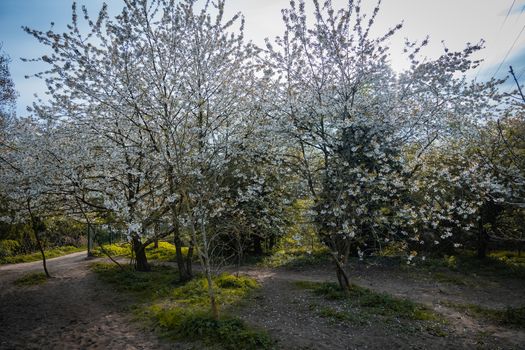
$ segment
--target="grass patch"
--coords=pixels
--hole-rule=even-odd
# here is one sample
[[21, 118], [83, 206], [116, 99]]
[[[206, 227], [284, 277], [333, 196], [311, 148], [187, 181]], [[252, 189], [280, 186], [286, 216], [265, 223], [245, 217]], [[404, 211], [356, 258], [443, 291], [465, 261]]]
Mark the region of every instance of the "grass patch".
[[435, 271], [442, 272], [452, 271], [466, 275], [470, 275], [474, 274], [489, 277], [494, 277], [521, 278], [525, 277], [525, 258], [519, 256], [515, 253], [505, 251], [493, 252], [484, 259], [478, 259], [473, 252], [465, 251], [458, 255], [450, 256], [446, 256], [442, 258], [430, 258], [420, 262], [415, 268], [435, 272]]
[[266, 332], [254, 329], [248, 326], [241, 320], [237, 318], [226, 316], [218, 320], [214, 320], [207, 311], [191, 311], [187, 309], [174, 308], [176, 309], [159, 309], [154, 311], [159, 323], [162, 327], [171, 331], [170, 335], [176, 338], [192, 340], [194, 341], [198, 340], [210, 345], [220, 344], [223, 349], [233, 350], [240, 349], [269, 349], [273, 347], [273, 341]]
[[18, 286], [31, 286], [38, 285], [42, 284], [46, 282], [48, 278], [47, 277], [44, 272], [36, 272], [32, 273], [29, 273], [14, 281], [13, 283]]
[[445, 305], [453, 308], [459, 311], [463, 312], [472, 317], [479, 318], [499, 325], [508, 326], [525, 329], [525, 305], [524, 307], [500, 309], [492, 309], [473, 304], [444, 303]]
[[521, 271], [525, 270], [525, 253], [521, 253], [509, 251], [497, 251], [489, 254], [489, 257], [503, 263], [508, 266], [512, 269], [517, 270], [521, 270]]
[[[267, 333], [251, 328], [242, 321], [234, 317], [228, 316], [225, 312], [221, 312], [224, 316], [218, 320], [214, 320], [209, 313], [209, 302], [206, 278], [198, 275], [192, 280], [184, 284], [174, 283], [177, 279], [176, 269], [171, 267], [154, 265], [151, 272], [137, 272], [130, 270], [121, 270], [116, 266], [108, 264], [97, 263], [92, 265], [93, 269], [103, 281], [112, 285], [120, 292], [133, 298], [135, 302], [134, 307], [137, 317], [152, 324], [168, 337], [175, 339], [198, 340], [208, 344], [218, 344], [225, 349], [266, 349], [271, 348], [273, 343]], [[217, 303], [222, 310], [233, 304], [238, 303], [259, 286], [253, 278], [224, 274], [213, 278]]]
[[[0, 257], [0, 264], [9, 264], [31, 262], [43, 260], [40, 252], [36, 252], [29, 254], [24, 254], [12, 256]], [[66, 255], [77, 252], [86, 251], [86, 247], [64, 246], [50, 249], [45, 251], [46, 259], [54, 258]]]
[[[146, 255], [149, 260], [165, 261], [168, 262], [175, 261], [176, 247], [172, 244], [168, 242], [163, 241], [159, 241], [158, 248], [154, 248], [154, 244], [150, 244], [146, 249]], [[120, 243], [104, 245], [104, 249], [112, 256], [131, 257], [131, 248], [130, 244], [126, 242], [127, 243]], [[96, 247], [93, 251], [94, 256], [100, 257], [104, 257], [106, 256], [100, 247]], [[186, 255], [188, 251], [188, 247], [183, 247], [181, 248], [183, 255]]]
[[259, 266], [276, 268], [277, 267], [285, 267], [298, 268], [302, 267], [313, 266], [330, 262], [330, 259], [327, 248], [317, 248], [313, 250], [309, 250], [303, 247], [301, 248], [294, 248], [286, 250], [281, 250], [275, 251], [272, 255], [264, 257], [258, 264]]
[[[107, 253], [113, 257], [131, 257], [131, 246], [127, 243], [116, 243], [112, 244], [103, 244], [104, 249]], [[95, 247], [92, 251], [93, 256], [100, 257], [105, 257], [106, 255], [100, 247]]]
[[439, 317], [433, 312], [424, 306], [406, 299], [396, 298], [383, 293], [378, 293], [363, 287], [352, 285], [348, 294], [344, 293], [336, 283], [299, 281], [294, 284], [300, 288], [310, 290], [315, 294], [329, 300], [344, 300], [347, 307], [345, 311], [346, 316], [340, 315], [335, 317], [340, 319], [345, 317], [349, 319], [356, 318], [348, 313], [364, 313], [368, 315], [377, 315], [384, 316], [388, 318], [399, 318], [411, 320], [426, 321], [438, 321]]

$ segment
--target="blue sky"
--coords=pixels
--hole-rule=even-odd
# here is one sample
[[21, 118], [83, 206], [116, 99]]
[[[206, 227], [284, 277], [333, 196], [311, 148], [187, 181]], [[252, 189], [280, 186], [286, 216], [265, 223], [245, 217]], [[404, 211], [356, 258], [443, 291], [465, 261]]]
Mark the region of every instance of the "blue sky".
[[[377, 34], [401, 21], [405, 22], [403, 32], [392, 41], [392, 65], [398, 72], [407, 67], [400, 54], [401, 44], [406, 36], [411, 40], [422, 39], [428, 34], [431, 40], [425, 54], [433, 58], [443, 51], [442, 40], [452, 49], [460, 49], [468, 42], [477, 42], [482, 38], [486, 40], [486, 48], [478, 56], [486, 60], [479, 71], [472, 73], [480, 79], [491, 78], [515, 41], [516, 43], [499, 70], [496, 76], [501, 77], [508, 75], [508, 66], [512, 64], [521, 82], [525, 81], [525, 16], [525, 0], [383, 0], [382, 10], [376, 23]], [[26, 26], [45, 31], [50, 28], [50, 23], [54, 21], [56, 29], [64, 29], [70, 21], [72, 0], [0, 0], [0, 40], [3, 44], [3, 51], [12, 58], [10, 69], [19, 95], [17, 110], [19, 115], [25, 114], [26, 106], [32, 103], [35, 93], [43, 97], [43, 83], [35, 78], [25, 79], [24, 76], [40, 71], [44, 66], [34, 63], [25, 63], [20, 61], [20, 57], [32, 58], [42, 56], [46, 49], [20, 28]], [[289, 0], [227, 0], [227, 11], [231, 14], [240, 10], [246, 17], [246, 36], [261, 45], [265, 37], [273, 37], [282, 33], [280, 9], [287, 6]], [[79, 0], [78, 4], [86, 4], [90, 13], [95, 14], [102, 4], [103, 0]], [[117, 14], [122, 6], [122, 0], [107, 0], [111, 14]], [[347, 0], [332, 0], [335, 7], [343, 6]], [[376, 1], [363, 0], [364, 8], [372, 6]]]

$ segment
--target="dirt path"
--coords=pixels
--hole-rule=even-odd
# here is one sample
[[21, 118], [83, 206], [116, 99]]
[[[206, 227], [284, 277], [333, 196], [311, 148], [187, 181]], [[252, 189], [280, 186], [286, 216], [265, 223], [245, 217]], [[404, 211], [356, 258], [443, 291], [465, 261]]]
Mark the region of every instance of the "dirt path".
[[443, 305], [447, 302], [462, 302], [488, 307], [518, 306], [523, 304], [524, 281], [508, 281], [504, 284], [489, 281], [483, 286], [460, 286], [444, 283], [438, 283], [424, 276], [407, 273], [394, 269], [371, 267], [354, 269], [351, 273], [352, 280], [358, 285], [399, 297], [406, 298], [426, 305], [445, 317], [448, 323], [444, 328], [446, 335], [383, 324], [350, 325], [344, 322], [335, 322], [319, 316], [315, 309], [319, 309], [319, 298], [314, 296], [310, 292], [294, 287], [292, 281], [336, 282], [335, 275], [329, 266], [305, 270], [273, 269], [245, 269], [244, 273], [256, 278], [262, 283], [263, 287], [252, 299], [248, 307], [243, 308], [239, 311], [245, 320], [268, 330], [273, 337], [279, 340], [280, 346], [287, 349], [425, 349], [525, 349], [525, 331], [499, 327], [476, 320]]
[[[352, 280], [364, 287], [420, 302], [443, 314], [449, 322], [445, 336], [400, 324], [367, 323], [356, 325], [345, 322], [335, 322], [319, 315], [318, 309], [323, 306], [318, 297], [293, 285], [293, 281], [336, 281], [330, 265], [301, 270], [253, 268], [243, 268], [243, 273], [258, 278], [263, 287], [241, 306], [231, 310], [247, 321], [265, 329], [277, 340], [278, 349], [469, 349], [475, 348], [492, 349], [525, 349], [525, 335], [523, 331], [498, 327], [475, 320], [445, 306], [450, 301], [491, 307], [522, 306], [525, 281], [504, 279], [490, 280], [474, 276], [464, 285], [441, 283], [425, 275], [377, 266], [362, 266], [351, 270]], [[16, 287], [12, 282], [26, 273], [43, 269], [40, 262], [0, 266], [0, 349], [186, 349], [191, 346], [163, 342], [150, 330], [143, 330], [132, 320], [126, 308], [130, 305], [109, 287], [98, 281], [88, 267], [93, 260], [85, 260], [85, 253], [81, 252], [49, 260], [49, 270], [55, 277], [43, 285], [30, 287]]]
[[16, 287], [11, 282], [29, 271], [41, 271], [41, 262], [0, 266], [0, 349], [152, 349], [178, 349], [173, 345], [169, 346], [159, 340], [148, 330], [144, 331], [138, 328], [125, 311], [126, 303], [104, 285], [100, 284], [94, 275], [89, 271], [88, 266], [93, 260], [85, 260], [85, 253], [81, 252], [49, 260], [48, 267], [54, 278], [39, 286], [25, 287]]

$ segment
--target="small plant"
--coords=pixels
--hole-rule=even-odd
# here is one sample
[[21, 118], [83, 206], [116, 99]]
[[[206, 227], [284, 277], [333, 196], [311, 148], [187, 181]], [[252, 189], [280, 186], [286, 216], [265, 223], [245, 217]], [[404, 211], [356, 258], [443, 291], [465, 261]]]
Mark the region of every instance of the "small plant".
[[36, 272], [32, 273], [29, 273], [20, 278], [19, 278], [13, 282], [15, 285], [20, 286], [31, 286], [38, 285], [42, 284], [46, 282], [48, 278], [45, 273], [41, 272]]
[[215, 320], [208, 313], [202, 312], [194, 313], [178, 313], [176, 322], [172, 321], [176, 318], [171, 317], [172, 323], [164, 323], [164, 325], [172, 328], [177, 336], [185, 339], [196, 340], [202, 340], [206, 343], [211, 344], [219, 344], [225, 349], [231, 350], [242, 349], [268, 349], [272, 347], [273, 342], [267, 333], [250, 328], [241, 319], [228, 317], [223, 319]]

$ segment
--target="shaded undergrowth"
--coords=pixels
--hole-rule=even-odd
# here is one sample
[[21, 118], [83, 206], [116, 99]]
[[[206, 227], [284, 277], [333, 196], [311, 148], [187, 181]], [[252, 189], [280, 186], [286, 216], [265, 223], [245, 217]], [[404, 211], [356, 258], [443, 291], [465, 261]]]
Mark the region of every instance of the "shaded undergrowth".
[[[369, 325], [376, 322], [380, 322], [403, 327], [408, 330], [425, 330], [434, 335], [443, 336], [444, 332], [441, 328], [446, 322], [436, 313], [424, 306], [406, 299], [396, 298], [384, 293], [379, 293], [353, 284], [347, 294], [335, 283], [322, 282], [298, 281], [294, 283], [296, 287], [310, 291], [315, 295], [330, 303], [323, 303], [313, 304], [309, 307], [320, 316], [325, 317], [333, 321], [347, 322], [356, 325]], [[418, 322], [420, 327], [415, 327], [411, 322]]]
[[[148, 259], [167, 262], [175, 261], [176, 248], [173, 244], [164, 241], [160, 241], [157, 248], [155, 248], [154, 244], [150, 244], [146, 249], [146, 255]], [[110, 255], [116, 257], [124, 257], [131, 258], [132, 254], [131, 245], [126, 242], [124, 243], [117, 243], [104, 245], [104, 250]], [[99, 257], [107, 256], [100, 247], [96, 247], [93, 251], [93, 255]], [[184, 256], [188, 253], [188, 247], [183, 247], [181, 249]]]
[[147, 273], [128, 270], [122, 270], [112, 265], [97, 263], [92, 268], [103, 281], [112, 285], [118, 291], [134, 299], [134, 312], [138, 319], [147, 322], [159, 330], [163, 336], [173, 339], [200, 341], [206, 344], [218, 344], [225, 349], [267, 349], [273, 347], [273, 342], [266, 333], [251, 327], [227, 312], [228, 307], [242, 300], [259, 286], [254, 279], [246, 277], [238, 277], [226, 274], [218, 276], [213, 280], [217, 301], [221, 310], [221, 318], [215, 321], [209, 311], [209, 299], [206, 279], [201, 276], [197, 276], [192, 280], [184, 284], [176, 284], [177, 276], [176, 269], [166, 266], [153, 266], [152, 271]]
[[270, 255], [262, 257], [257, 263], [258, 266], [275, 268], [279, 267], [298, 268], [312, 266], [316, 266], [331, 262], [328, 249], [324, 247], [319, 247], [312, 249], [302, 247], [300, 248], [294, 248], [277, 250]]

